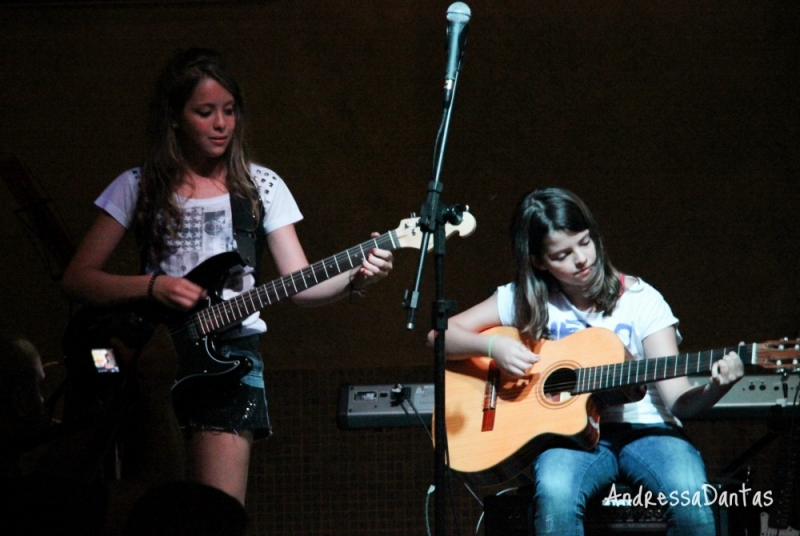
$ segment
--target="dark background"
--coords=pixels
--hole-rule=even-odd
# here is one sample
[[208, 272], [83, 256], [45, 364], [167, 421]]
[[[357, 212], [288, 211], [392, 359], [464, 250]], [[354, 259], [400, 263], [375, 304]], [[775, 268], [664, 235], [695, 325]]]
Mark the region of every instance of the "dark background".
[[[472, 17], [443, 170], [444, 201], [468, 204], [478, 221], [475, 235], [448, 241], [445, 294], [463, 309], [479, 301], [512, 275], [506, 231], [512, 207], [520, 196], [535, 187], [560, 186], [574, 190], [596, 212], [613, 262], [624, 272], [642, 277], [662, 292], [681, 321], [684, 351], [797, 335], [800, 305], [798, 192], [800, 164], [800, 3], [788, 0], [672, 1], [668, 2], [471, 0]], [[388, 231], [421, 206], [430, 179], [434, 140], [442, 112], [447, 2], [424, 0], [339, 2], [278, 0], [258, 2], [30, 2], [0, 7], [0, 159], [18, 156], [47, 192], [76, 244], [94, 218], [93, 200], [117, 174], [140, 163], [146, 106], [156, 74], [175, 48], [198, 44], [224, 51], [246, 91], [250, 131], [258, 162], [275, 170], [289, 184], [306, 218], [297, 228], [309, 258], [314, 261], [363, 241], [371, 231]], [[283, 303], [264, 311], [271, 329], [261, 344], [270, 369], [285, 376], [298, 371], [330, 371], [348, 382], [348, 369], [377, 371], [360, 378], [391, 382], [402, 378], [404, 366], [426, 371], [433, 359], [424, 343], [433, 291], [433, 268], [429, 262], [416, 330], [406, 331], [402, 292], [413, 286], [417, 253], [400, 251], [390, 278], [369, 290], [368, 299], [310, 310]], [[58, 359], [69, 307], [15, 213], [19, 207], [6, 190], [0, 197], [2, 329], [26, 334], [48, 359]], [[116, 256], [110, 269], [133, 273], [138, 267], [132, 240]]]

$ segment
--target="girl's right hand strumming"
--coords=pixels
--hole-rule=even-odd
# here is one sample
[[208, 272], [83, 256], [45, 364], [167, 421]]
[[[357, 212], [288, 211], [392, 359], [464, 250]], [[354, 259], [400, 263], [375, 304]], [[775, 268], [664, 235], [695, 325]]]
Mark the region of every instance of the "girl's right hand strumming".
[[499, 368], [513, 378], [518, 378], [524, 376], [535, 363], [539, 361], [539, 356], [533, 353], [526, 345], [519, 341], [508, 337], [499, 336], [492, 341], [491, 356], [497, 363]]
[[202, 299], [207, 298], [207, 292], [204, 288], [199, 286], [185, 278], [181, 278], [164, 275], [159, 275], [153, 283], [152, 290], [152, 295], [155, 300], [171, 308], [183, 311], [187, 311], [191, 309]]

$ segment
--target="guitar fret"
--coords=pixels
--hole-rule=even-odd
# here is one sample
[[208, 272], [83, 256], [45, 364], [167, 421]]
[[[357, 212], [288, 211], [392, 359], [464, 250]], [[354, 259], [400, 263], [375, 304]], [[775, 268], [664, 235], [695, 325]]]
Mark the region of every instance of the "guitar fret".
[[288, 297], [288, 291], [285, 284], [285, 276], [284, 278], [280, 278], [281, 285], [282, 285], [285, 296], [286, 297]]
[[209, 333], [208, 332], [208, 330], [205, 316], [208, 316], [206, 315], [199, 315], [198, 321], [200, 325], [200, 329], [203, 334]]
[[337, 260], [336, 256], [333, 256], [333, 259], [336, 265], [337, 273], [341, 273], [342, 271], [342, 270], [339, 266], [338, 260]]
[[240, 295], [238, 301], [239, 306], [244, 313], [242, 319], [248, 316], [254, 311], [248, 306], [247, 301], [247, 295]]
[[207, 331], [211, 332], [214, 328], [213, 317], [211, 314], [213, 312], [213, 308], [208, 308], [210, 309], [205, 310], [205, 322], [207, 327]]
[[[264, 295], [270, 305], [272, 304], [271, 297], [270, 299], [270, 294], [268, 286], [265, 285], [264, 288]], [[274, 283], [272, 286], [273, 286], [274, 289]]]
[[217, 316], [210, 313], [209, 311], [209, 323], [212, 331], [217, 328], [219, 327], [219, 323], [215, 320], [217, 320]]

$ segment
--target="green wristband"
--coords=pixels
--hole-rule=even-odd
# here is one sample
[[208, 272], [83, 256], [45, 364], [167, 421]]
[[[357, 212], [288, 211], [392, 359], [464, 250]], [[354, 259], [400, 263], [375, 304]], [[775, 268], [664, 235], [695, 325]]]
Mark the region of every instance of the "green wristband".
[[492, 358], [492, 347], [494, 340], [500, 335], [493, 335], [490, 339], [488, 345], [487, 357]]

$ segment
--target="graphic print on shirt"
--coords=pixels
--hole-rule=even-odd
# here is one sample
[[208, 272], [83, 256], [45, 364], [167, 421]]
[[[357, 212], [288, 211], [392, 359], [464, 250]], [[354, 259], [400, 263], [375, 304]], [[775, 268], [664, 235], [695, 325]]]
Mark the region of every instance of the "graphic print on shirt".
[[215, 207], [209, 210], [201, 206], [185, 208], [183, 214], [183, 225], [175, 238], [168, 239], [168, 246], [171, 251], [171, 269], [178, 273], [183, 274], [188, 272], [204, 260], [218, 253], [236, 249], [231, 228], [229, 212]]
[[169, 240], [169, 245], [174, 254], [185, 254], [191, 252], [208, 252], [229, 251], [232, 246], [232, 234], [227, 232], [230, 228], [226, 211], [222, 210], [216, 211], [207, 211], [202, 207], [192, 207], [184, 211], [183, 225], [176, 238]]
[[[585, 320], [573, 319], [567, 319], [560, 322], [556, 321], [551, 322], [549, 328], [551, 336], [553, 340], [559, 340], [588, 327], [593, 327], [591, 323]], [[631, 339], [633, 332], [633, 328], [629, 323], [619, 322], [615, 326], [601, 325], [597, 326], [612, 330], [620, 339], [633, 356], [638, 358], [638, 353]]]

